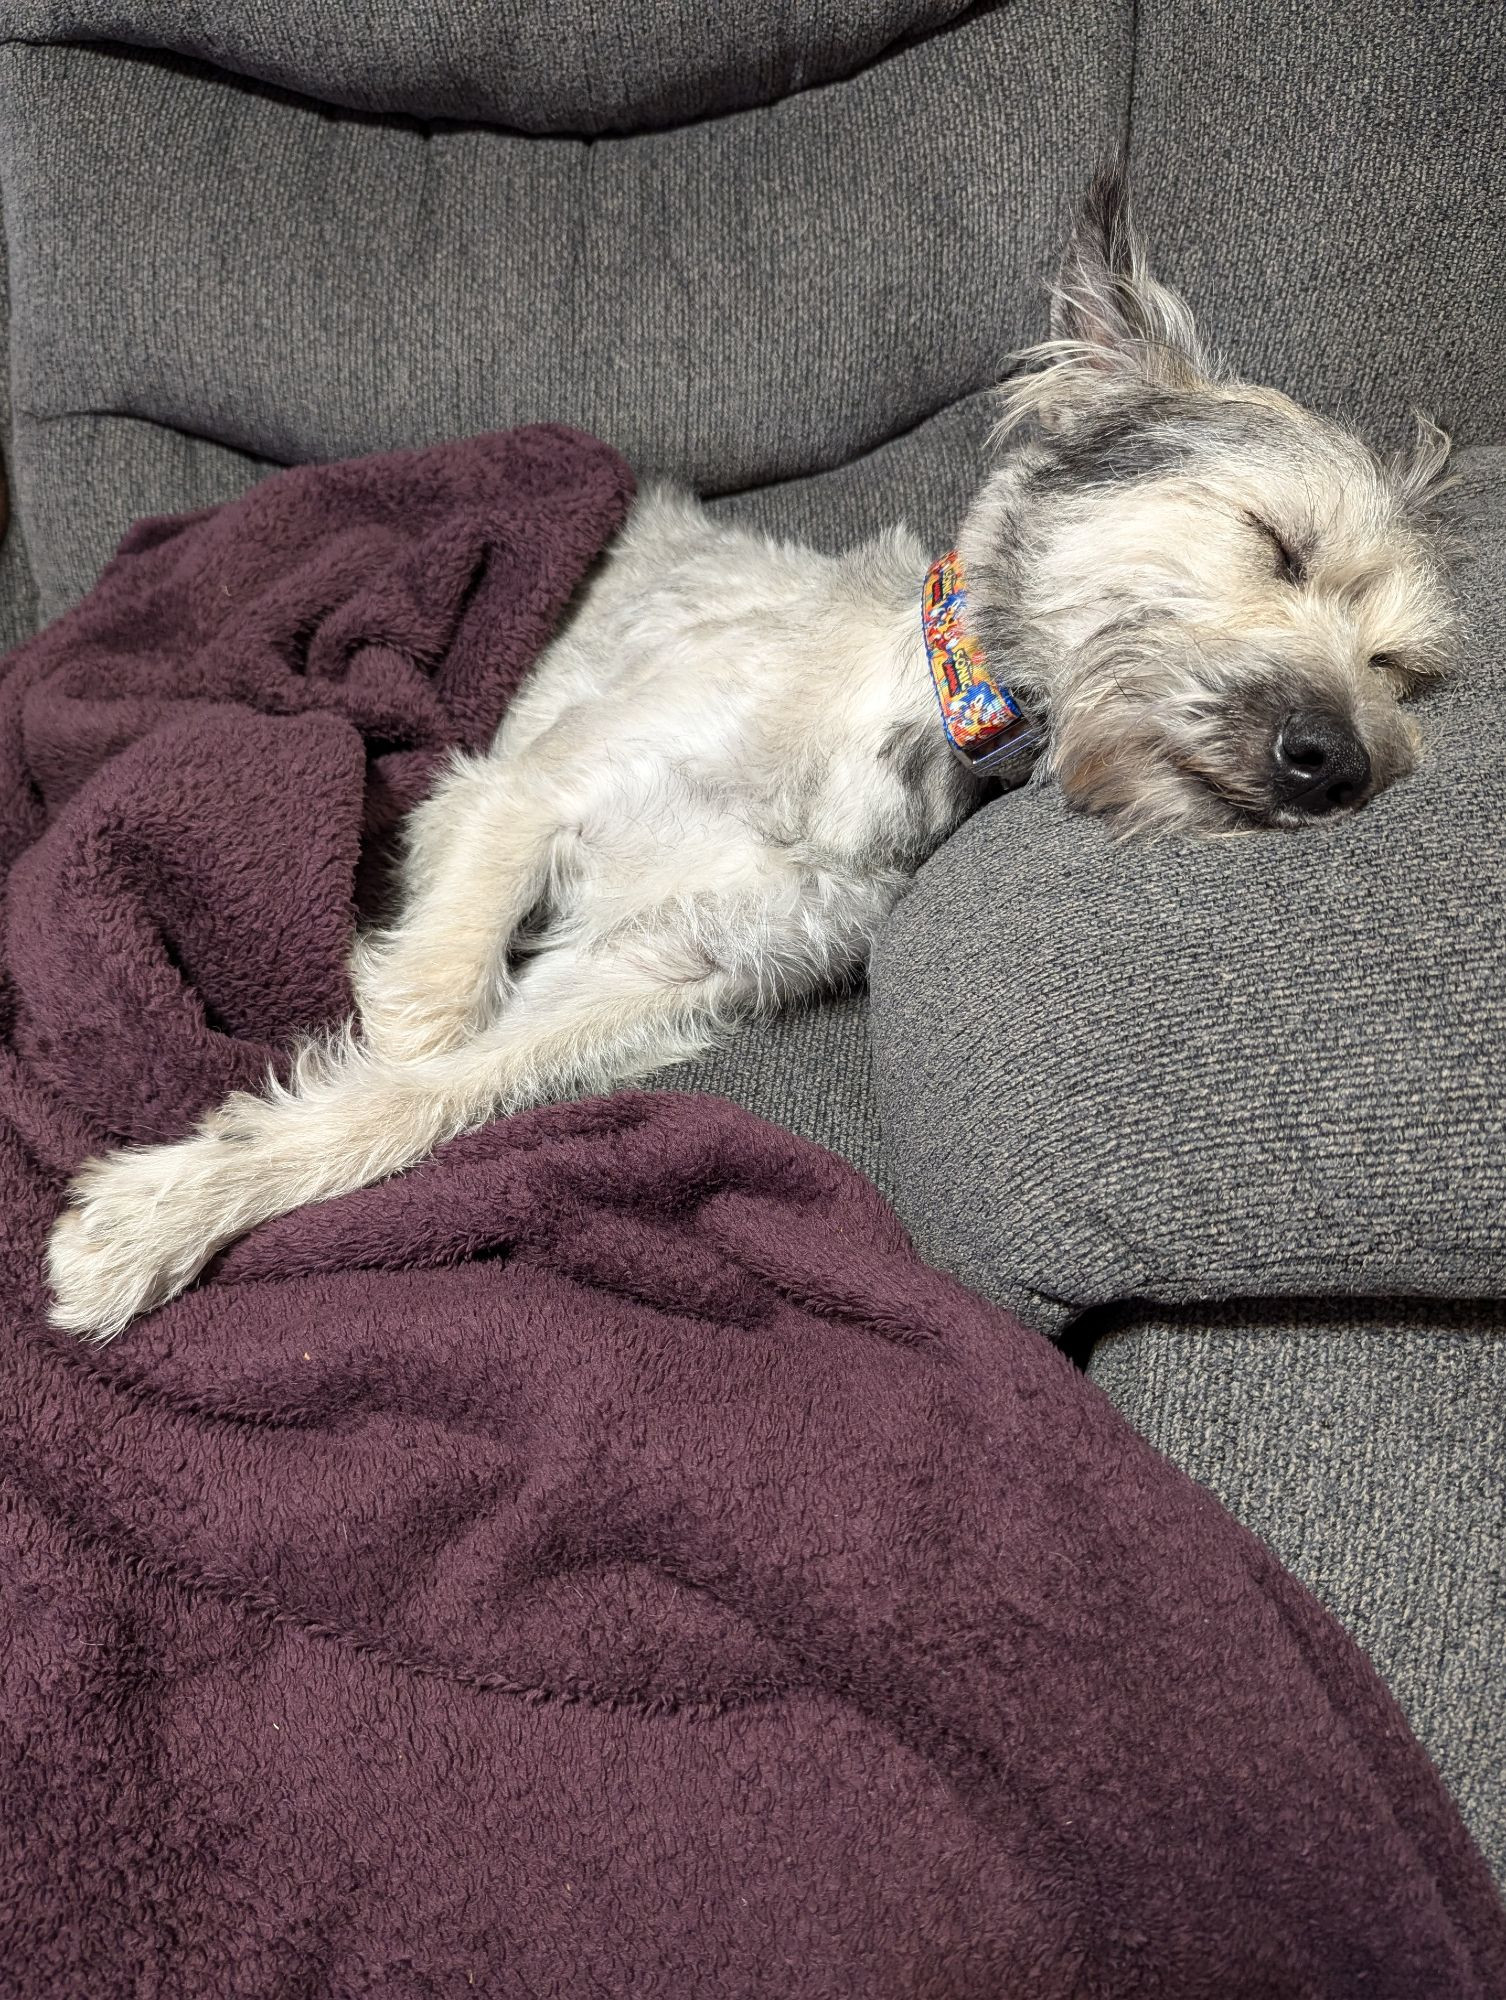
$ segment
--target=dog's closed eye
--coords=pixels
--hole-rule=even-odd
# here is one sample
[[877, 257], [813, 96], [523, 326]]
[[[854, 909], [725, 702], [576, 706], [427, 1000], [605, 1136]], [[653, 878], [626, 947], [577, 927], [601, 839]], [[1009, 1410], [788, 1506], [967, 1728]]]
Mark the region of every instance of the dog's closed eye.
[[1248, 515], [1247, 520], [1265, 539], [1276, 555], [1278, 575], [1285, 581], [1298, 587], [1306, 581], [1307, 565], [1303, 556], [1270, 524], [1256, 516]]
[[1438, 669], [1425, 654], [1419, 657], [1410, 650], [1383, 649], [1370, 653], [1367, 664], [1370, 670], [1386, 677], [1395, 689], [1403, 695], [1414, 692], [1428, 681]]

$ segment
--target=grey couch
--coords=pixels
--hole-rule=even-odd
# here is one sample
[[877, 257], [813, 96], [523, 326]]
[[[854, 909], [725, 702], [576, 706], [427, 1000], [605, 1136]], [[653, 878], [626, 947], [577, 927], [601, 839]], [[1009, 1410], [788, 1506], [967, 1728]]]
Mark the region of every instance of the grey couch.
[[0, 20], [0, 184], [10, 305], [4, 415], [14, 517], [0, 560], [0, 638], [11, 643], [84, 592], [131, 518], [224, 500], [276, 467], [553, 417], [599, 432], [646, 472], [687, 479], [735, 515], [838, 543], [902, 512], [941, 548], [980, 464], [994, 386], [1043, 323], [1043, 288], [1072, 198], [1097, 159], [1123, 145], [1160, 263], [1237, 365], [1397, 443], [1417, 401], [1455, 428], [1467, 645], [1461, 674], [1428, 710], [1434, 753], [1414, 782], [1332, 834], [1206, 851], [1119, 849], [1039, 784], [984, 811], [925, 872], [878, 953], [872, 990], [747, 1032], [729, 1052], [663, 1080], [727, 1093], [845, 1153], [886, 1188], [928, 1254], [1069, 1344], [1129, 1418], [1264, 1536], [1365, 1645], [1435, 1757], [1484, 1849], [1506, 1874], [1506, 1387], [1503, 923], [1506, 465], [1506, 170], [1498, 139], [1506, 15], [1485, 3], [1299, 9], [1293, 0], [814, 1], [807, 7], [525, 0], [302, 0], [8, 0]]

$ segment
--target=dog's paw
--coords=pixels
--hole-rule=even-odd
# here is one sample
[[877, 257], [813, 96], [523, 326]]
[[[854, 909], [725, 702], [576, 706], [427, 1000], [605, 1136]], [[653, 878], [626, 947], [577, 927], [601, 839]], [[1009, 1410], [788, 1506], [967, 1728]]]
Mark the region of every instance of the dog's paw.
[[194, 1277], [208, 1254], [186, 1229], [184, 1216], [171, 1212], [183, 1146], [166, 1146], [118, 1154], [87, 1164], [69, 1188], [69, 1206], [58, 1218], [49, 1241], [47, 1263], [53, 1301], [48, 1317], [54, 1326], [101, 1342], [120, 1332], [136, 1315], [170, 1298]]

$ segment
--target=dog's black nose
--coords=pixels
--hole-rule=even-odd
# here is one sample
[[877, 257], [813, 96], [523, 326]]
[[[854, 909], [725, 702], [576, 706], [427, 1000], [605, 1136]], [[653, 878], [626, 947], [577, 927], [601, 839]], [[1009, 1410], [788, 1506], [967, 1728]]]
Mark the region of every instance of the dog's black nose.
[[1338, 717], [1321, 711], [1299, 711], [1288, 716], [1278, 732], [1274, 748], [1273, 787], [1281, 804], [1316, 817], [1358, 805], [1367, 797], [1372, 775], [1370, 757], [1353, 729]]

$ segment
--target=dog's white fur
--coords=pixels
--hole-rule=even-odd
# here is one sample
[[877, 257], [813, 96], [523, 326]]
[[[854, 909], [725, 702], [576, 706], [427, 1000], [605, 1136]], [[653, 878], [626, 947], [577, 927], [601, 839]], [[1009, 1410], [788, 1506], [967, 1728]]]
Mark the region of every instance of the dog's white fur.
[[[489, 1117], [563, 1093], [609, 1088], [700, 1050], [748, 1014], [829, 988], [863, 966], [873, 936], [918, 866], [976, 804], [982, 788], [943, 742], [917, 612], [929, 552], [902, 529], [836, 558], [720, 524], [688, 497], [649, 491], [514, 703], [489, 756], [459, 762], [408, 826], [399, 920], [354, 948], [357, 1022], [297, 1054], [287, 1083], [231, 1098], [182, 1143], [114, 1154], [80, 1173], [49, 1248], [56, 1325], [105, 1338], [188, 1283], [219, 1248], [263, 1220], [396, 1172]], [[1053, 340], [1011, 392], [1008, 422], [1030, 413], [1041, 426], [985, 483], [961, 531], [980, 627], [1011, 684], [1049, 727], [1049, 762], [1071, 802], [1134, 827], [1211, 834], [1300, 821], [1306, 813], [1270, 792], [1271, 741], [1293, 710], [1320, 704], [1364, 750], [1369, 777], [1353, 803], [1405, 772], [1416, 748], [1398, 699], [1439, 662], [1449, 620], [1415, 502], [1439, 464], [1429, 436], [1410, 466], [1392, 472], [1351, 437], [1271, 392], [1215, 379], [1182, 303], [1150, 279], [1115, 184], [1099, 184], [1067, 256]]]
[[[705, 1047], [733, 1021], [831, 986], [864, 962], [872, 937], [918, 865], [974, 803], [978, 783], [942, 748], [918, 619], [925, 550], [902, 532], [835, 559], [715, 523], [692, 499], [648, 492], [566, 629], [538, 660], [487, 757], [459, 761], [408, 826], [400, 922], [357, 945], [353, 966], [360, 1027], [301, 1049], [287, 1085], [230, 1099], [186, 1142], [115, 1155], [84, 1170], [51, 1245], [56, 1323], [103, 1335], [190, 1280], [217, 1248], [269, 1216], [355, 1188], [413, 1163], [444, 1139], [500, 1113], [559, 1093], [615, 1086]], [[526, 918], [543, 908], [548, 925], [517, 949]]]

